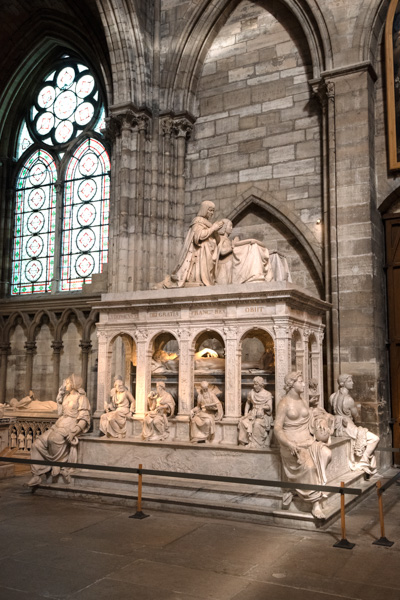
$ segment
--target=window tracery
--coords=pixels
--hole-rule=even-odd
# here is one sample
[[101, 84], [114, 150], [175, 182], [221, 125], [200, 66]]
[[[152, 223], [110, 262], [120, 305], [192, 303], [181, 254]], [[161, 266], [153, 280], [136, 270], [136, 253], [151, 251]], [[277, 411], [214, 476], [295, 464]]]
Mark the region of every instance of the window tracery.
[[20, 127], [17, 143], [16, 156], [19, 162], [15, 191], [16, 195], [12, 267], [11, 295], [80, 290], [84, 283], [90, 283], [93, 274], [101, 272], [103, 263], [107, 262], [110, 182], [110, 162], [101, 131], [105, 125], [105, 111], [99, 87], [89, 68], [80, 60], [64, 54], [46, 74], [34, 91], [29, 109]]

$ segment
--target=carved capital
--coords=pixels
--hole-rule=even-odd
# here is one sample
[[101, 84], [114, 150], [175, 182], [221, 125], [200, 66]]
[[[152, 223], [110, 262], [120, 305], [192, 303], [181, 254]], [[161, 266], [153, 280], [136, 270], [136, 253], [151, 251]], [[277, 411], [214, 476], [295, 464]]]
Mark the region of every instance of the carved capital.
[[147, 340], [148, 336], [148, 331], [144, 329], [137, 329], [135, 332], [135, 336], [138, 341], [139, 342], [143, 342]]
[[90, 341], [86, 340], [81, 340], [79, 345], [80, 349], [81, 347], [82, 353], [88, 354], [90, 351], [92, 347], [92, 345]]
[[58, 340], [54, 340], [51, 344], [54, 354], [60, 354], [63, 348], [63, 342]]
[[193, 128], [193, 121], [186, 117], [180, 117], [178, 118], [174, 118], [172, 122], [172, 134], [177, 138], [181, 137], [186, 139], [186, 140], [190, 138], [190, 135]]
[[121, 120], [117, 117], [113, 115], [105, 119], [106, 125], [102, 132], [104, 136], [110, 143], [114, 144], [116, 139], [121, 133]]
[[311, 89], [314, 95], [319, 101], [323, 109], [325, 109], [329, 100], [334, 102], [335, 94], [335, 86], [333, 81], [326, 81], [324, 78], [319, 80], [315, 80], [310, 82]]
[[10, 353], [11, 349], [11, 344], [7, 342], [3, 342], [1, 343], [0, 344], [0, 354], [3, 355], [7, 355]]
[[238, 331], [236, 327], [230, 326], [226, 326], [223, 330], [225, 335], [227, 339], [236, 340], [237, 338]]
[[163, 136], [168, 137], [172, 135], [173, 126], [173, 122], [172, 117], [168, 116], [160, 119], [160, 128]]
[[28, 354], [32, 354], [35, 353], [36, 349], [36, 342], [34, 341], [26, 341], [24, 347], [25, 349]]
[[191, 336], [191, 333], [189, 329], [182, 328], [177, 330], [177, 335], [182, 341], [186, 341], [190, 340]]

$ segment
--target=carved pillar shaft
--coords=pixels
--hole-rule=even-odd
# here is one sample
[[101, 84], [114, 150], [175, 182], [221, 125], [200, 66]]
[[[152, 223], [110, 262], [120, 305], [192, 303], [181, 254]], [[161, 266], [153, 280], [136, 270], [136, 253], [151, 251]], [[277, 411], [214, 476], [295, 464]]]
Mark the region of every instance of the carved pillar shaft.
[[275, 371], [275, 406], [277, 406], [284, 393], [284, 377], [291, 371], [290, 354], [291, 341], [288, 327], [275, 327]]
[[[161, 275], [162, 276], [170, 272], [169, 243], [169, 211], [171, 175], [171, 142], [172, 122], [170, 116], [163, 119], [162, 123], [163, 143], [163, 193], [160, 200], [159, 213], [162, 217], [161, 226], [162, 235], [160, 237], [161, 245], [160, 243]], [[175, 257], [176, 250], [174, 249], [173, 253]]]
[[11, 350], [11, 345], [8, 343], [2, 343], [0, 346], [0, 356], [1, 360], [0, 369], [0, 403], [4, 403], [6, 398], [6, 392], [7, 370], [7, 359], [9, 354]]
[[90, 340], [81, 340], [79, 345], [81, 349], [82, 353], [81, 365], [81, 374], [83, 382], [83, 389], [87, 390], [88, 370], [88, 366], [89, 356], [92, 346]]
[[192, 405], [194, 381], [194, 352], [191, 347], [190, 337], [186, 336], [180, 340], [179, 358], [179, 375], [178, 398], [178, 416], [189, 415]]
[[134, 261], [135, 265], [133, 287], [132, 289], [142, 289], [144, 282], [147, 277], [148, 254], [147, 241], [147, 237], [145, 234], [145, 224], [146, 220], [145, 213], [145, 192], [146, 170], [146, 135], [148, 124], [148, 118], [141, 114], [137, 119], [137, 125], [138, 129], [137, 138], [137, 179], [136, 194], [137, 198], [135, 219], [136, 245], [137, 250], [134, 254]]
[[150, 370], [151, 366], [151, 358], [148, 354], [147, 343], [147, 337], [144, 332], [136, 332], [137, 357], [136, 378], [136, 415], [140, 417], [144, 416], [147, 404], [147, 398], [150, 391], [151, 379], [151, 374]]
[[105, 403], [108, 399], [108, 395], [109, 391], [108, 386], [109, 381], [108, 351], [108, 341], [106, 333], [97, 324], [98, 350], [98, 365], [97, 388], [97, 404], [96, 409], [99, 413], [103, 412]]
[[240, 353], [238, 348], [237, 333], [236, 328], [229, 327], [224, 330], [227, 337], [226, 341], [225, 350], [225, 417], [241, 417], [241, 366]]
[[176, 144], [177, 148], [176, 163], [176, 236], [178, 240], [182, 240], [184, 236], [185, 187], [185, 165], [186, 145], [192, 129], [193, 121], [191, 117], [186, 116], [177, 118], [174, 120], [173, 131], [177, 139]]
[[60, 362], [61, 354], [63, 347], [62, 341], [54, 340], [51, 345], [53, 352], [53, 397], [56, 398], [60, 385], [59, 379], [60, 377]]
[[119, 249], [118, 256], [118, 289], [121, 291], [127, 291], [128, 287], [129, 267], [128, 269], [129, 245], [129, 204], [130, 184], [131, 156], [132, 152], [131, 147], [132, 129], [130, 120], [124, 119], [121, 128], [121, 151], [119, 175], [120, 181], [120, 210], [119, 215], [120, 225], [118, 233], [118, 245]]
[[25, 388], [25, 392], [28, 396], [30, 390], [32, 389], [33, 367], [33, 361], [34, 355], [36, 351], [36, 341], [28, 341], [25, 343], [26, 357], [26, 369]]

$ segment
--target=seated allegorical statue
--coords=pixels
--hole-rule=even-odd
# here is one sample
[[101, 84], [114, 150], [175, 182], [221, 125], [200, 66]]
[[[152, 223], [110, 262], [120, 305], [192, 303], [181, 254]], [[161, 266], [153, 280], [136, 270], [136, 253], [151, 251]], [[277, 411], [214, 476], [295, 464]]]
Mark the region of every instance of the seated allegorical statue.
[[[312, 425], [312, 412], [308, 404], [302, 397], [305, 387], [301, 371], [288, 374], [285, 378], [285, 390], [286, 394], [280, 401], [277, 407], [274, 429], [275, 436], [279, 444], [282, 463], [285, 475], [289, 482], [322, 485], [326, 485], [326, 469], [331, 459], [331, 451], [326, 442], [316, 438]], [[311, 512], [317, 518], [325, 518], [321, 504], [323, 497], [322, 491], [296, 489], [296, 493], [306, 502], [311, 504]], [[289, 505], [293, 497], [292, 491], [287, 491], [282, 498], [285, 506]], [[329, 431], [323, 431], [323, 425], [321, 420], [319, 436], [329, 440]]]
[[262, 448], [270, 445], [270, 437], [269, 435], [273, 421], [272, 412], [272, 394], [265, 389], [265, 382], [264, 378], [258, 376], [253, 379], [253, 388], [248, 395], [244, 410], [244, 416], [239, 420], [238, 427], [239, 432], [238, 437], [239, 444], [255, 448]]
[[57, 403], [53, 401], [41, 401], [37, 398], [32, 390], [30, 390], [28, 396], [24, 397], [19, 402], [15, 397], [6, 402], [6, 408], [16, 410], [43, 411], [57, 411]]
[[168, 419], [174, 415], [175, 409], [175, 402], [172, 396], [166, 389], [164, 381], [156, 384], [156, 392], [150, 392], [148, 399], [148, 412], [146, 412], [143, 422], [142, 438], [147, 441], [158, 441], [167, 439], [169, 435], [169, 424]]
[[215, 386], [206, 381], [202, 381], [196, 388], [198, 393], [197, 404], [191, 411], [190, 416], [190, 439], [192, 443], [210, 442], [214, 439], [215, 433], [215, 422], [221, 421], [223, 417], [223, 407], [217, 396], [222, 392]]
[[[31, 450], [31, 459], [59, 462], [69, 462], [73, 463], [77, 461], [77, 447], [79, 440], [79, 436], [88, 431], [90, 424], [90, 404], [85, 392], [82, 388], [82, 378], [72, 373], [63, 383], [59, 390], [56, 401], [57, 402], [59, 418], [52, 426], [34, 441]], [[41, 483], [41, 475], [51, 470], [53, 477], [62, 474], [68, 484], [70, 480], [70, 468], [53, 467], [46, 465], [32, 464], [31, 469], [33, 476], [27, 485], [34, 486]]]
[[339, 387], [338, 391], [331, 395], [329, 401], [330, 406], [335, 417], [334, 430], [336, 436], [343, 437], [347, 437], [351, 439], [351, 457], [349, 462], [351, 470], [362, 470], [367, 478], [376, 473], [376, 459], [374, 452], [379, 442], [379, 437], [366, 428], [356, 425], [354, 420], [358, 418], [358, 409], [360, 405], [357, 406], [350, 393], [354, 386], [352, 376], [348, 374], [341, 374], [338, 378], [338, 383]]
[[104, 407], [104, 413], [100, 418], [99, 428], [102, 433], [108, 437], [113, 437], [121, 439], [126, 437], [126, 424], [127, 418], [131, 417], [135, 410], [135, 400], [133, 396], [125, 385], [121, 378], [117, 378], [114, 383], [114, 386], [110, 392], [111, 401], [106, 403]]

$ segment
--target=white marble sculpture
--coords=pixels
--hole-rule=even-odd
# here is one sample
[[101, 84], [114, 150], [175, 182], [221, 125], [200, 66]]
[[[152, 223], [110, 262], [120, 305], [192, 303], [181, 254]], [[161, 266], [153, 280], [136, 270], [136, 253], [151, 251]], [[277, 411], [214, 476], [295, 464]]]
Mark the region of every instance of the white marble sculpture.
[[348, 374], [341, 374], [338, 378], [338, 391], [331, 395], [329, 401], [330, 406], [335, 417], [334, 430], [336, 436], [343, 437], [347, 437], [351, 439], [351, 449], [350, 468], [353, 470], [359, 470], [364, 472], [367, 478], [376, 473], [376, 458], [374, 453], [380, 438], [366, 428], [356, 425], [354, 420], [358, 418], [358, 410], [360, 406], [356, 404], [350, 393], [354, 386], [352, 376]]
[[203, 381], [196, 387], [198, 395], [197, 404], [191, 411], [190, 416], [190, 438], [192, 443], [210, 442], [214, 439], [215, 433], [215, 422], [221, 421], [223, 417], [223, 407], [217, 396], [222, 392], [214, 385], [210, 384], [206, 381]]
[[216, 254], [219, 241], [218, 230], [222, 228], [224, 221], [219, 221], [213, 224], [211, 221], [214, 215], [215, 207], [214, 203], [210, 201], [203, 201], [197, 215], [192, 221], [188, 232], [185, 239], [183, 247], [179, 256], [177, 265], [171, 275], [166, 277], [162, 283], [161, 287], [171, 288], [175, 287], [192, 286], [209, 286], [215, 284], [215, 270]]
[[31, 430], [29, 430], [26, 437], [26, 448], [29, 452], [30, 451], [32, 446], [33, 440], [33, 435]]
[[18, 446], [19, 450], [24, 450], [25, 448], [25, 435], [23, 431], [21, 430], [18, 436]]
[[114, 386], [110, 392], [110, 402], [105, 403], [104, 410], [104, 414], [100, 416], [99, 430], [107, 437], [112, 437], [121, 439], [126, 437], [126, 424], [127, 418], [131, 418], [135, 410], [135, 399], [119, 377], [114, 382]]
[[318, 392], [318, 381], [312, 378], [309, 382], [309, 404], [311, 412], [311, 422], [310, 429], [316, 439], [329, 445], [331, 442], [331, 437], [334, 433], [334, 424], [335, 420], [332, 414], [328, 413], [319, 403], [320, 395]]
[[223, 226], [219, 231], [219, 241], [216, 253], [215, 278], [217, 284], [238, 284], [262, 281], [272, 281], [273, 275], [269, 260], [269, 253], [267, 249], [259, 240], [253, 239], [239, 240], [238, 236], [232, 240], [229, 237], [233, 229], [233, 225], [231, 221], [227, 219], [223, 219]]
[[[90, 405], [85, 392], [82, 388], [82, 378], [72, 374], [63, 383], [59, 390], [57, 397], [57, 402], [59, 418], [52, 426], [34, 441], [31, 451], [31, 459], [61, 462], [69, 462], [73, 463], [77, 461], [77, 447], [80, 435], [88, 431], [90, 424]], [[51, 470], [53, 477], [62, 474], [68, 484], [70, 480], [70, 468], [61, 468], [57, 466], [52, 467], [47, 465], [42, 466], [34, 463], [31, 467], [33, 476], [27, 485], [34, 486], [41, 483], [41, 475]]]
[[175, 409], [175, 402], [171, 394], [166, 390], [164, 381], [156, 384], [156, 392], [150, 392], [148, 399], [148, 410], [145, 414], [142, 431], [142, 438], [147, 441], [158, 441], [167, 439], [169, 435], [169, 427], [168, 418], [173, 416]]
[[223, 285], [230, 284], [241, 284], [253, 282], [269, 282], [275, 280], [291, 280], [286, 258], [275, 252], [271, 261], [267, 248], [258, 239], [249, 239], [241, 240], [236, 236], [232, 241], [229, 236], [232, 232], [233, 224], [229, 219], [223, 219], [213, 224], [212, 220], [215, 210], [215, 204], [210, 201], [203, 201], [197, 215], [192, 221], [174, 271], [163, 280], [156, 288], [164, 288]]
[[10, 440], [10, 445], [11, 449], [16, 448], [17, 446], [17, 434], [14, 428], [11, 433]]
[[6, 402], [8, 409], [16, 410], [20, 410], [53, 412], [57, 412], [57, 403], [53, 401], [41, 401], [35, 397], [34, 391], [30, 390], [28, 396], [24, 397], [19, 402], [15, 397]]
[[[289, 482], [322, 485], [326, 485], [326, 468], [331, 459], [331, 451], [326, 442], [316, 439], [312, 432], [312, 412], [308, 404], [302, 397], [305, 387], [301, 371], [289, 373], [285, 378], [285, 388], [286, 395], [282, 398], [277, 407], [274, 431], [275, 436], [279, 444], [282, 463], [285, 475]], [[321, 504], [323, 497], [322, 491], [296, 489], [296, 493], [306, 502], [311, 504], [311, 512], [317, 518], [325, 518]], [[293, 494], [289, 491], [284, 494], [283, 501], [284, 505], [290, 504]]]
[[248, 395], [244, 410], [244, 416], [239, 420], [238, 427], [238, 440], [240, 445], [244, 445], [255, 448], [262, 448], [270, 445], [270, 433], [273, 421], [272, 412], [273, 408], [272, 401], [272, 394], [265, 389], [266, 382], [263, 377], [258, 376], [253, 379], [253, 388]]

